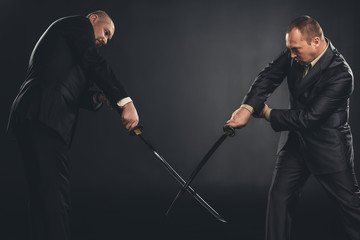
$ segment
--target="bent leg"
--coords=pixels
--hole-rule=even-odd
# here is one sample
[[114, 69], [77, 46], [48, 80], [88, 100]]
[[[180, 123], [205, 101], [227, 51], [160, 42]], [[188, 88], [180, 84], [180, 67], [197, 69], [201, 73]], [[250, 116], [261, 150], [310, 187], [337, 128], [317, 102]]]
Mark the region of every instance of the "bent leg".
[[347, 231], [348, 235], [351, 240], [360, 240], [360, 191], [356, 176], [353, 169], [349, 169], [347, 170], [331, 174], [317, 175], [316, 176], [317, 179], [326, 191], [338, 204], [340, 211], [341, 219], [346, 231]]
[[279, 154], [274, 172], [271, 186], [269, 192], [268, 197], [266, 221], [266, 229], [265, 240], [289, 240], [290, 238], [291, 222], [294, 210], [297, 203], [300, 198], [301, 192], [304, 185], [310, 174], [300, 154], [296, 149], [295, 145], [290, 146], [288, 145]]

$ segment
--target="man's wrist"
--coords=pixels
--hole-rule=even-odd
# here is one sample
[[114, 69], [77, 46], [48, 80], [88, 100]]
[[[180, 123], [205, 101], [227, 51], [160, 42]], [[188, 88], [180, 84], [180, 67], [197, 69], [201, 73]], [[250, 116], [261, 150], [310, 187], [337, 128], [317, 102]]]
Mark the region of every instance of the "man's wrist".
[[240, 107], [240, 108], [244, 108], [248, 110], [251, 114], [254, 112], [254, 108], [251, 106], [246, 104], [242, 104]]
[[265, 119], [268, 121], [270, 121], [270, 116], [272, 109], [270, 108], [269, 107], [265, 113]]
[[130, 102], [132, 102], [132, 99], [129, 97], [125, 97], [127, 98], [124, 98], [117, 102], [117, 106], [120, 106], [118, 107], [123, 108], [124, 106], [125, 105]]

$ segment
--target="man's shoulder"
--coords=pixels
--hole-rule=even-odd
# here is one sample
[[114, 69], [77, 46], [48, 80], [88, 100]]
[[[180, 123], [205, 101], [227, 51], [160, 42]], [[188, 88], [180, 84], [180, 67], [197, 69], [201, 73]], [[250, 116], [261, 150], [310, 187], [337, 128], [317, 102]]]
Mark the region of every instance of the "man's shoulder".
[[338, 50], [331, 42], [329, 42], [329, 46], [326, 52], [323, 57], [323, 61], [322, 66], [323, 64], [323, 70], [334, 72], [347, 72], [351, 73], [351, 69], [344, 57]]
[[72, 16], [68, 16], [58, 19], [51, 24], [48, 29], [50, 32], [59, 33], [64, 36], [68, 36], [87, 35], [92, 36], [93, 34], [93, 29], [89, 19], [84, 16], [76, 15]]
[[64, 24], [68, 23], [73, 24], [80, 24], [89, 25], [90, 22], [89, 21], [85, 16], [77, 15], [72, 15], [74, 16], [69, 16], [63, 17], [54, 21], [52, 24], [53, 25]]

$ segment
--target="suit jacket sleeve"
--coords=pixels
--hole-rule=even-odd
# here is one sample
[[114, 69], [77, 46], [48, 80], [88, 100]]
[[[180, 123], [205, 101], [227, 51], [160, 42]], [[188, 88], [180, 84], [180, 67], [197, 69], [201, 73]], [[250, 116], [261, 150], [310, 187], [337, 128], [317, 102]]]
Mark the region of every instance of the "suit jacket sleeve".
[[246, 96], [243, 101], [243, 104], [247, 104], [253, 107], [255, 115], [259, 114], [262, 110], [264, 106], [264, 103], [267, 99], [273, 92], [282, 82], [287, 74], [289, 67], [289, 50], [284, 50], [277, 59], [273, 61], [259, 73]]
[[117, 107], [116, 103], [120, 100], [128, 96], [121, 82], [117, 80], [111, 68], [105, 59], [99, 55], [98, 49], [96, 45], [93, 28], [89, 20], [84, 17], [78, 17], [75, 21], [71, 21], [65, 29], [64, 33], [69, 45], [81, 67], [82, 67], [87, 78], [95, 82], [98, 87], [103, 91], [114, 107]]
[[103, 104], [101, 102], [99, 103], [94, 102], [94, 95], [101, 92], [98, 91], [88, 90], [81, 95], [80, 100], [80, 107], [91, 111], [97, 111], [101, 108]]
[[326, 84], [312, 101], [308, 104], [306, 109], [298, 109], [282, 110], [274, 109], [271, 111], [270, 120], [272, 128], [276, 131], [295, 130], [299, 130], [308, 128], [319, 125], [324, 121], [343, 104], [346, 104], [353, 90], [353, 77], [350, 71], [343, 66], [345, 65], [340, 65], [337, 69], [335, 68], [325, 75], [331, 76], [322, 80], [327, 82]]

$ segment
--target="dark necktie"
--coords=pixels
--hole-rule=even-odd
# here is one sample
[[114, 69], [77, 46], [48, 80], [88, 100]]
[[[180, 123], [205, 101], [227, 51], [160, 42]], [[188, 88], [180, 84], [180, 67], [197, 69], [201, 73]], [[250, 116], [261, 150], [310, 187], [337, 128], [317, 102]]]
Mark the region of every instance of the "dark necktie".
[[311, 67], [311, 64], [307, 64], [309, 65], [305, 65], [304, 68], [302, 79], [304, 79], [308, 73]]

